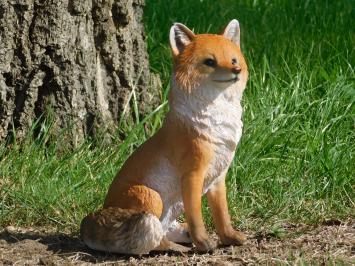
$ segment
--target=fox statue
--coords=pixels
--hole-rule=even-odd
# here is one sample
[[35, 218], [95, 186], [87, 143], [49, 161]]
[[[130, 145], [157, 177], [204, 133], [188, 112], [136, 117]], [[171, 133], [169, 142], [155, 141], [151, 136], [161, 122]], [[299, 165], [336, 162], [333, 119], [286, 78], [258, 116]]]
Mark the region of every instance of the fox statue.
[[[171, 27], [169, 36], [174, 65], [172, 77], [172, 84], [169, 94], [169, 110], [161, 128], [129, 157], [111, 184], [102, 209], [86, 216], [81, 223], [81, 237], [87, 246], [97, 250], [128, 254], [146, 254], [153, 250], [175, 250], [183, 252], [190, 250], [183, 243], [193, 243], [198, 252], [207, 252], [216, 248], [216, 243], [209, 238], [203, 220], [201, 209], [201, 198], [205, 193], [212, 213], [213, 220], [220, 242], [224, 245], [242, 245], [247, 237], [241, 232], [233, 229], [227, 203], [225, 177], [234, 156], [236, 148], [242, 134], [242, 112], [241, 101], [248, 77], [247, 65], [240, 48], [240, 29], [238, 20], [232, 20], [225, 28], [221, 34], [195, 34], [183, 24], [176, 23]], [[186, 224], [179, 223], [176, 218], [185, 213]]]

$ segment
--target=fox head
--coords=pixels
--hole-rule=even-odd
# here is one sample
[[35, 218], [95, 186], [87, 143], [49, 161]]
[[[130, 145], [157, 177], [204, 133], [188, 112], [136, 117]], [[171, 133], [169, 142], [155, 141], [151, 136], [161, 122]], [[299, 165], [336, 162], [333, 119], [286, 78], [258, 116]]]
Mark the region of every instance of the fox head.
[[175, 81], [180, 88], [190, 91], [197, 86], [201, 84], [205, 84], [220, 88], [226, 88], [239, 83], [244, 90], [248, 75], [247, 65], [240, 49], [240, 31], [239, 22], [234, 19], [224, 29], [221, 34], [195, 34], [183, 24], [176, 23], [171, 27], [169, 39], [174, 61], [174, 75]]

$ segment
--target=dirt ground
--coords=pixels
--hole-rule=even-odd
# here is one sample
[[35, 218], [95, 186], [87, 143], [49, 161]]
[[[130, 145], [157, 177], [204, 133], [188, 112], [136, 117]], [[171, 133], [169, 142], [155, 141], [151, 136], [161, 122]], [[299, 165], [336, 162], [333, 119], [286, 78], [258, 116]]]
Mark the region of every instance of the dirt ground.
[[104, 265], [300, 265], [304, 264], [319, 265], [355, 265], [355, 220], [344, 223], [336, 220], [332, 220], [316, 226], [285, 224], [281, 233], [273, 234], [260, 232], [255, 234], [248, 232], [248, 243], [241, 247], [222, 247], [209, 254], [196, 254], [192, 252], [187, 254], [165, 253], [155, 253], [139, 257], [123, 256], [93, 251], [85, 247], [78, 237], [52, 231], [45, 228], [20, 228], [8, 227], [0, 232], [0, 265], [89, 265], [93, 264]]

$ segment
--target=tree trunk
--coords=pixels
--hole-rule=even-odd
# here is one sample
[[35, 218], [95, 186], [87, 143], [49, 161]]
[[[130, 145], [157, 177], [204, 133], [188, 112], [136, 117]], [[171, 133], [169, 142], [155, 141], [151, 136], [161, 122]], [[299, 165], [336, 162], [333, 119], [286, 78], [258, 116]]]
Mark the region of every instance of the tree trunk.
[[157, 99], [157, 90], [153, 91], [149, 85], [150, 77], [143, 26], [141, 22], [144, 0], [1, 0], [0, 5], [0, 140], [7, 138], [16, 132], [16, 137], [21, 138], [27, 134], [34, 122], [51, 116], [55, 133], [59, 134], [61, 129], [65, 129], [73, 144], [80, 142], [86, 136], [96, 136], [100, 130], [106, 132], [115, 128], [123, 115], [127, 120], [132, 114], [130, 108], [133, 98], [137, 100], [140, 114], [147, 112]]

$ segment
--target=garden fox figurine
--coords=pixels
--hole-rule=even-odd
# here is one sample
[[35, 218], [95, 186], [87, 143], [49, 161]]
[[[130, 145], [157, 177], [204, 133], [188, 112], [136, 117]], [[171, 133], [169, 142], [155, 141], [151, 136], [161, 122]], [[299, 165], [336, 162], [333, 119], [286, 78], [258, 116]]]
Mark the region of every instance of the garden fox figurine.
[[[126, 254], [144, 254], [154, 250], [172, 250], [185, 251], [189, 249], [180, 243], [192, 242], [198, 251], [205, 252], [212, 250], [216, 245], [209, 237], [205, 228], [201, 211], [201, 196], [206, 194], [220, 242], [224, 245], [241, 245], [246, 239], [244, 234], [232, 228], [226, 197], [225, 176], [234, 156], [236, 148], [242, 134], [242, 109], [240, 101], [247, 82], [248, 74], [247, 65], [240, 49], [240, 28], [237, 20], [232, 20], [220, 35], [210, 34], [195, 34], [183, 24], [176, 23], [171, 27], [169, 39], [174, 61], [172, 85], [169, 95], [169, 110], [162, 126], [155, 135], [138, 148], [128, 159], [111, 184], [102, 210], [90, 214], [84, 218], [81, 224], [81, 236], [86, 245], [93, 249]], [[180, 224], [176, 219], [184, 212], [187, 224]]]

